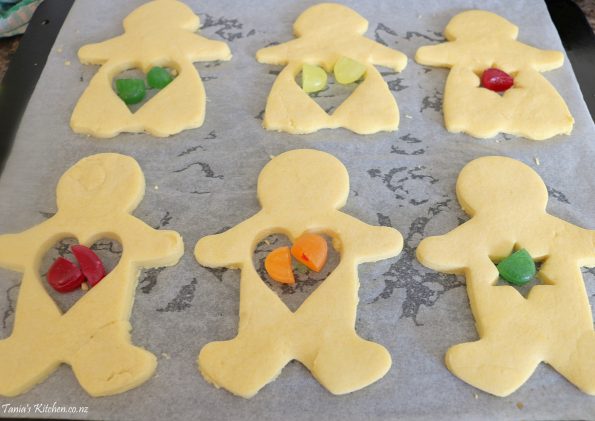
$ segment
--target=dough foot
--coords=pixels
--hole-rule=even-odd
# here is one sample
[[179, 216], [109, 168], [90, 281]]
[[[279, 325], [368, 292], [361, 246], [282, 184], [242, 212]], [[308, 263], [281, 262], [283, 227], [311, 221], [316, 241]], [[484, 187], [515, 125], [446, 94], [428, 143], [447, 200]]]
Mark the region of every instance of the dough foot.
[[582, 391], [590, 395], [595, 395], [595, 332], [588, 331], [579, 338], [573, 348], [569, 343], [568, 347], [574, 350], [570, 355], [564, 355], [550, 362], [553, 368], [575, 385]]
[[364, 340], [353, 332], [339, 337], [329, 338], [319, 351], [310, 370], [315, 377], [327, 390], [336, 395], [349, 393], [367, 386], [383, 377], [391, 366], [391, 357], [388, 351], [379, 344]]
[[288, 352], [277, 344], [271, 343], [264, 344], [258, 343], [258, 336], [255, 343], [237, 338], [229, 341], [208, 343], [201, 351], [198, 358], [199, 369], [206, 380], [217, 387], [221, 387], [236, 395], [246, 398], [254, 396], [259, 390], [278, 376], [283, 368], [291, 359]]
[[540, 362], [539, 358], [534, 356], [531, 349], [525, 348], [514, 348], [507, 337], [504, 347], [492, 341], [483, 340], [455, 345], [448, 350], [445, 359], [446, 364], [450, 371], [464, 381], [482, 390], [497, 396], [503, 397], [512, 393], [526, 382]]
[[10, 397], [16, 396], [27, 391], [37, 384], [44, 380], [59, 366], [59, 362], [45, 353], [47, 351], [40, 351], [40, 344], [36, 343], [28, 344], [11, 337], [4, 340], [0, 340], [0, 379], [0, 395]]
[[129, 324], [121, 322], [108, 325], [94, 334], [92, 338], [78, 350], [74, 358], [69, 361], [76, 376], [82, 387], [92, 396], [105, 396], [123, 392], [138, 386], [150, 378], [154, 372], [157, 364], [155, 356], [144, 349], [131, 345], [129, 331]]

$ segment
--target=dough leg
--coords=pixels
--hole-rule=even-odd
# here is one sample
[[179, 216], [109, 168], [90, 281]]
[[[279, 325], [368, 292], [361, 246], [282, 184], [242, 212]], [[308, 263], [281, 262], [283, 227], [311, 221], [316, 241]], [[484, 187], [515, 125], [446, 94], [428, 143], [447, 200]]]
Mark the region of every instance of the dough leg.
[[39, 343], [30, 340], [25, 341], [17, 339], [14, 335], [6, 339], [0, 341], [0, 395], [12, 397], [18, 395], [27, 391], [37, 384], [46, 379], [60, 364], [55, 357], [42, 349]]
[[[146, 131], [155, 136], [164, 137], [178, 133], [186, 129], [199, 127], [203, 124], [205, 116], [206, 98], [204, 87], [198, 72], [192, 63], [181, 58], [176, 60], [180, 67], [180, 73], [170, 84], [159, 92], [138, 110], [134, 115], [134, 121], [143, 126]], [[180, 108], [173, 106], [175, 104], [183, 104], [184, 106]]]
[[234, 394], [246, 398], [254, 396], [259, 390], [278, 376], [283, 368], [291, 359], [290, 355], [283, 347], [276, 343], [259, 343], [259, 336], [256, 335], [250, 340], [239, 337], [229, 341], [208, 343], [201, 351], [198, 358], [199, 369], [207, 381], [218, 387], [222, 387]]
[[445, 85], [443, 105], [443, 112], [446, 130], [453, 133], [463, 132], [479, 138], [487, 138], [495, 136], [501, 131], [506, 132], [507, 121], [515, 111], [515, 104], [508, 102], [504, 104], [504, 98], [497, 93], [480, 87], [479, 77], [469, 68], [454, 65], [450, 70]]
[[445, 360], [449, 370], [462, 380], [484, 391], [501, 397], [509, 395], [525, 383], [532, 374], [537, 366], [541, 362], [531, 348], [525, 345], [516, 347], [511, 341], [515, 336], [515, 332], [511, 332], [500, 342], [484, 339], [478, 341], [455, 345], [448, 350]]
[[388, 351], [379, 344], [364, 340], [353, 331], [348, 331], [340, 335], [329, 337], [319, 350], [310, 369], [313, 375], [327, 390], [336, 395], [349, 393], [362, 388], [382, 378], [391, 366], [391, 357]]
[[125, 103], [120, 100], [112, 88], [112, 82], [109, 71], [104, 65], [91, 80], [88, 87], [83, 93], [76, 105], [73, 111], [70, 122], [71, 127], [76, 133], [87, 134], [102, 138], [109, 138], [115, 136], [124, 130], [137, 131], [141, 131], [143, 127], [133, 127], [132, 122], [132, 114]]
[[577, 339], [576, 346], [569, 343], [565, 344], [565, 349], [572, 350], [571, 354], [558, 355], [553, 360], [549, 362], [556, 370], [585, 393], [595, 396], [595, 334], [592, 330], [587, 332]]
[[108, 325], [96, 332], [88, 342], [82, 346], [72, 359], [68, 361], [72, 366], [74, 372], [81, 386], [92, 396], [105, 396], [123, 392], [138, 386], [150, 378], [154, 372], [157, 364], [155, 356], [149, 352], [130, 343], [130, 324], [126, 322], [117, 322]]
[[264, 118], [263, 125], [265, 129], [283, 131], [295, 134], [300, 134], [311, 133], [323, 128], [332, 128], [331, 121], [331, 117], [311, 98], [310, 98], [296, 82], [295, 77], [301, 68], [298, 64], [291, 63], [284, 68], [278, 76], [273, 85], [267, 101]]
[[560, 134], [570, 134], [573, 128], [574, 120], [565, 102], [556, 90], [545, 77], [535, 70], [527, 68], [518, 72], [515, 78], [515, 85], [519, 85], [520, 89], [512, 89], [503, 96], [507, 104], [513, 104], [515, 112], [508, 118], [507, 125], [502, 131], [523, 136], [531, 139], [542, 140]]
[[336, 122], [336, 126], [344, 127], [358, 134], [369, 134], [381, 131], [392, 131], [397, 130], [399, 123], [399, 111], [394, 97], [388, 87], [382, 76], [374, 66], [368, 66], [367, 72], [364, 80], [355, 90], [336, 110], [332, 115], [332, 119]]

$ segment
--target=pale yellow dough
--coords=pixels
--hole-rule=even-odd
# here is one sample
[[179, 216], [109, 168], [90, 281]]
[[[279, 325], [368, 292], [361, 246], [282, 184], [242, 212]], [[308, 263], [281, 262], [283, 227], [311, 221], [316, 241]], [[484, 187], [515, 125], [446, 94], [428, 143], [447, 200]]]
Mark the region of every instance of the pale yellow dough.
[[[357, 267], [359, 263], [375, 261], [397, 255], [402, 247], [402, 236], [394, 228], [370, 226], [338, 210], [346, 203], [349, 190], [348, 173], [340, 161], [326, 153], [313, 150], [294, 150], [277, 156], [264, 167], [258, 179], [258, 195], [262, 208], [257, 214], [223, 233], [202, 238], [196, 245], [195, 256], [203, 266], [236, 268], [241, 270], [239, 325], [238, 334], [233, 340], [209, 343], [201, 351], [198, 358], [199, 368], [206, 380], [239, 396], [250, 398], [279, 375], [283, 367], [293, 359], [299, 360], [326, 389], [335, 394], [345, 394], [367, 386], [384, 376], [391, 364], [390, 353], [381, 345], [361, 339], [354, 331], [359, 284]], [[262, 280], [253, 266], [252, 257], [256, 244], [272, 233], [286, 234], [292, 241], [305, 232], [319, 232], [331, 236], [340, 247], [341, 261], [337, 267], [294, 313], [283, 302]]]
[[[82, 46], [78, 54], [82, 64], [97, 64], [101, 66], [76, 105], [69, 123], [75, 132], [102, 138], [111, 138], [122, 132], [147, 132], [155, 136], [163, 137], [175, 134], [186, 129], [200, 127], [204, 121], [206, 97], [201, 79], [193, 63], [197, 61], [231, 60], [231, 52], [224, 42], [210, 40], [196, 34], [199, 27], [199, 18], [187, 5], [175, 0], [155, 0], [142, 5], [124, 19], [124, 34], [100, 43]], [[154, 66], [167, 66], [177, 71], [178, 75], [170, 84], [159, 92], [133, 114], [129, 108], [116, 94], [112, 88], [112, 79], [126, 69], [139, 68], [146, 73]]]
[[[358, 134], [369, 134], [381, 131], [396, 131], [399, 123], [399, 112], [396, 101], [375, 65], [385, 66], [401, 72], [407, 64], [407, 57], [400, 52], [387, 47], [363, 36], [368, 27], [368, 21], [346, 6], [332, 3], [322, 3], [309, 8], [301, 14], [294, 24], [294, 32], [297, 38], [291, 41], [259, 50], [256, 55], [257, 60], [262, 63], [286, 66], [281, 72], [274, 83], [267, 101], [263, 124], [266, 129], [301, 134], [314, 132], [320, 129], [344, 127]], [[301, 71], [304, 63], [321, 66], [328, 72], [332, 72], [335, 62], [342, 56], [350, 58], [366, 65], [367, 70], [363, 81], [347, 99], [330, 115], [324, 110], [296, 83], [295, 78]]]
[[[120, 393], [140, 385], [151, 377], [156, 367], [156, 357], [144, 349], [131, 345], [129, 319], [140, 269], [175, 265], [183, 253], [183, 245], [180, 235], [173, 231], [157, 231], [130, 214], [143, 198], [145, 184], [141, 169], [134, 159], [120, 154], [98, 154], [82, 159], [62, 176], [57, 187], [57, 213], [46, 221], [18, 234], [0, 235], [0, 266], [23, 273], [16, 309], [13, 331], [9, 338], [0, 341], [0, 395], [13, 396], [23, 393], [44, 380], [62, 363], [69, 364], [82, 387], [93, 397]], [[76, 237], [80, 243], [89, 246], [101, 238], [113, 238], [121, 243], [123, 250], [119, 263], [102, 281], [87, 292], [64, 314], [45, 289], [51, 288], [39, 271], [41, 261], [48, 248], [64, 237]]]
[[[546, 362], [585, 393], [595, 395], [595, 335], [590, 306], [580, 267], [595, 267], [595, 232], [583, 229], [546, 213], [548, 195], [546, 187], [537, 173], [523, 163], [509, 158], [492, 156], [476, 159], [465, 166], [459, 176], [456, 189], [459, 202], [471, 219], [445, 235], [423, 239], [417, 250], [417, 257], [422, 264], [438, 271], [465, 275], [470, 303], [480, 340], [454, 346], [446, 353], [446, 366], [457, 376], [471, 385], [498, 396], [507, 396], [521, 386], [531, 375], [540, 362]], [[533, 287], [526, 299], [512, 286], [496, 285], [499, 275], [494, 263], [510, 255], [512, 250], [525, 248], [535, 260], [544, 261], [537, 275], [542, 283]]]
[[[564, 101], [550, 83], [539, 73], [562, 66], [564, 58], [562, 52], [540, 50], [516, 41], [519, 29], [507, 20], [493, 13], [479, 10], [471, 10], [456, 15], [448, 24], [444, 33], [448, 42], [432, 46], [425, 46], [418, 49], [415, 58], [416, 62], [425, 65], [451, 68], [446, 82], [443, 107], [444, 119], [447, 130], [451, 132], [465, 132], [475, 137], [484, 138], [492, 137], [502, 132], [537, 140], [543, 140], [559, 134], [571, 134], [574, 120]], [[514, 85], [501, 96], [496, 92], [480, 87], [480, 77], [484, 70], [494, 66], [514, 77]]]

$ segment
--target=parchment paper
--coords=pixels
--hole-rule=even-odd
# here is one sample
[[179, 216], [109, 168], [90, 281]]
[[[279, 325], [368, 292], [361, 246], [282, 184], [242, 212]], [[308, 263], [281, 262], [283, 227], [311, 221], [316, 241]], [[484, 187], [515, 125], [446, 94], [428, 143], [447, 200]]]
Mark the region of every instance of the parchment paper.
[[[549, 212], [580, 226], [594, 230], [593, 209], [595, 202], [595, 130], [568, 60], [563, 67], [545, 74], [567, 102], [576, 121], [573, 134], [539, 142], [502, 135], [483, 141], [461, 134], [449, 134], [442, 125], [441, 102], [447, 70], [418, 66], [413, 59], [417, 47], [442, 41], [441, 32], [451, 17], [465, 9], [480, 8], [496, 12], [520, 26], [519, 40], [539, 48], [564, 50], [543, 2], [531, 1], [343, 1], [370, 21], [368, 36], [408, 54], [409, 64], [400, 75], [381, 68], [400, 106], [401, 122], [398, 132], [359, 136], [341, 129], [300, 136], [264, 131], [260, 125], [266, 99], [279, 68], [256, 63], [255, 52], [263, 46], [292, 39], [292, 23], [313, 1], [187, 1], [200, 16], [205, 37], [228, 41], [234, 56], [231, 62], [198, 64], [208, 97], [205, 125], [164, 140], [146, 135], [121, 135], [112, 140], [96, 140], [74, 134], [68, 124], [73, 106], [98, 67], [80, 65], [75, 54], [80, 46], [120, 35], [122, 19], [143, 1], [139, 0], [103, 2], [77, 0], [55, 44], [20, 127], [14, 148], [0, 181], [0, 232], [18, 232], [42, 221], [56, 211], [54, 190], [60, 175], [80, 158], [99, 152], [113, 151], [131, 155], [139, 161], [147, 180], [146, 196], [134, 214], [153, 226], [176, 230], [183, 234], [186, 252], [177, 267], [142, 272], [131, 319], [134, 343], [147, 348], [160, 358], [155, 378], [133, 390], [113, 397], [91, 398], [85, 394], [66, 365], [23, 396], [0, 399], [0, 404], [14, 407], [38, 404], [89, 408], [87, 414], [24, 413], [27, 417], [54, 416], [99, 419], [390, 419], [457, 419], [464, 418], [535, 419], [595, 419], [595, 397], [588, 397], [543, 363], [522, 388], [508, 398], [496, 398], [466, 384], [447, 371], [442, 357], [449, 346], [477, 338], [463, 278], [437, 274], [418, 265], [413, 253], [421, 237], [448, 232], [465, 219], [453, 193], [456, 177], [463, 165], [475, 157], [492, 154], [512, 156], [536, 168], [550, 189]], [[259, 210], [255, 190], [258, 173], [271, 156], [294, 148], [315, 148], [333, 153], [347, 166], [351, 179], [351, 193], [344, 211], [368, 223], [390, 225], [402, 232], [406, 246], [399, 257], [359, 267], [361, 284], [357, 326], [360, 336], [384, 344], [393, 356], [393, 367], [383, 379], [360, 391], [341, 397], [331, 395], [297, 362], [290, 363], [278, 378], [248, 401], [208, 385], [197, 371], [195, 359], [202, 346], [211, 341], [229, 339], [236, 335], [238, 319], [239, 271], [200, 268], [191, 254], [197, 239], [239, 223]], [[0, 338], [10, 335], [20, 279], [17, 272], [0, 271]], [[595, 292], [595, 271], [583, 271], [590, 298]]]

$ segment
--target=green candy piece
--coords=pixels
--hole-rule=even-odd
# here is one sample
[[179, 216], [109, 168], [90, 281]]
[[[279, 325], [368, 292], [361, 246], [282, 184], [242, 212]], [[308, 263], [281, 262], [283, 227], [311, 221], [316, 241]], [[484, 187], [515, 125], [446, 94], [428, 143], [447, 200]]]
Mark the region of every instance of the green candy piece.
[[157, 89], [161, 89], [165, 87], [172, 82], [173, 78], [169, 71], [165, 68], [156, 66], [151, 68], [147, 75], [147, 79], [148, 85], [152, 88]]
[[335, 63], [334, 70], [334, 75], [336, 81], [342, 84], [349, 84], [355, 82], [361, 78], [366, 71], [366, 66], [359, 62], [351, 59], [347, 57], [342, 57]]
[[302, 68], [302, 86], [303, 90], [307, 93], [312, 93], [320, 91], [324, 89], [327, 85], [327, 75], [324, 69], [318, 66], [312, 65], [305, 63]]
[[117, 95], [127, 104], [136, 104], [142, 101], [146, 94], [145, 82], [141, 79], [117, 79], [115, 82]]
[[536, 275], [536, 266], [531, 256], [525, 249], [521, 249], [511, 255], [500, 262], [497, 266], [497, 268], [501, 277], [508, 282], [514, 285], [523, 285], [529, 282]]

